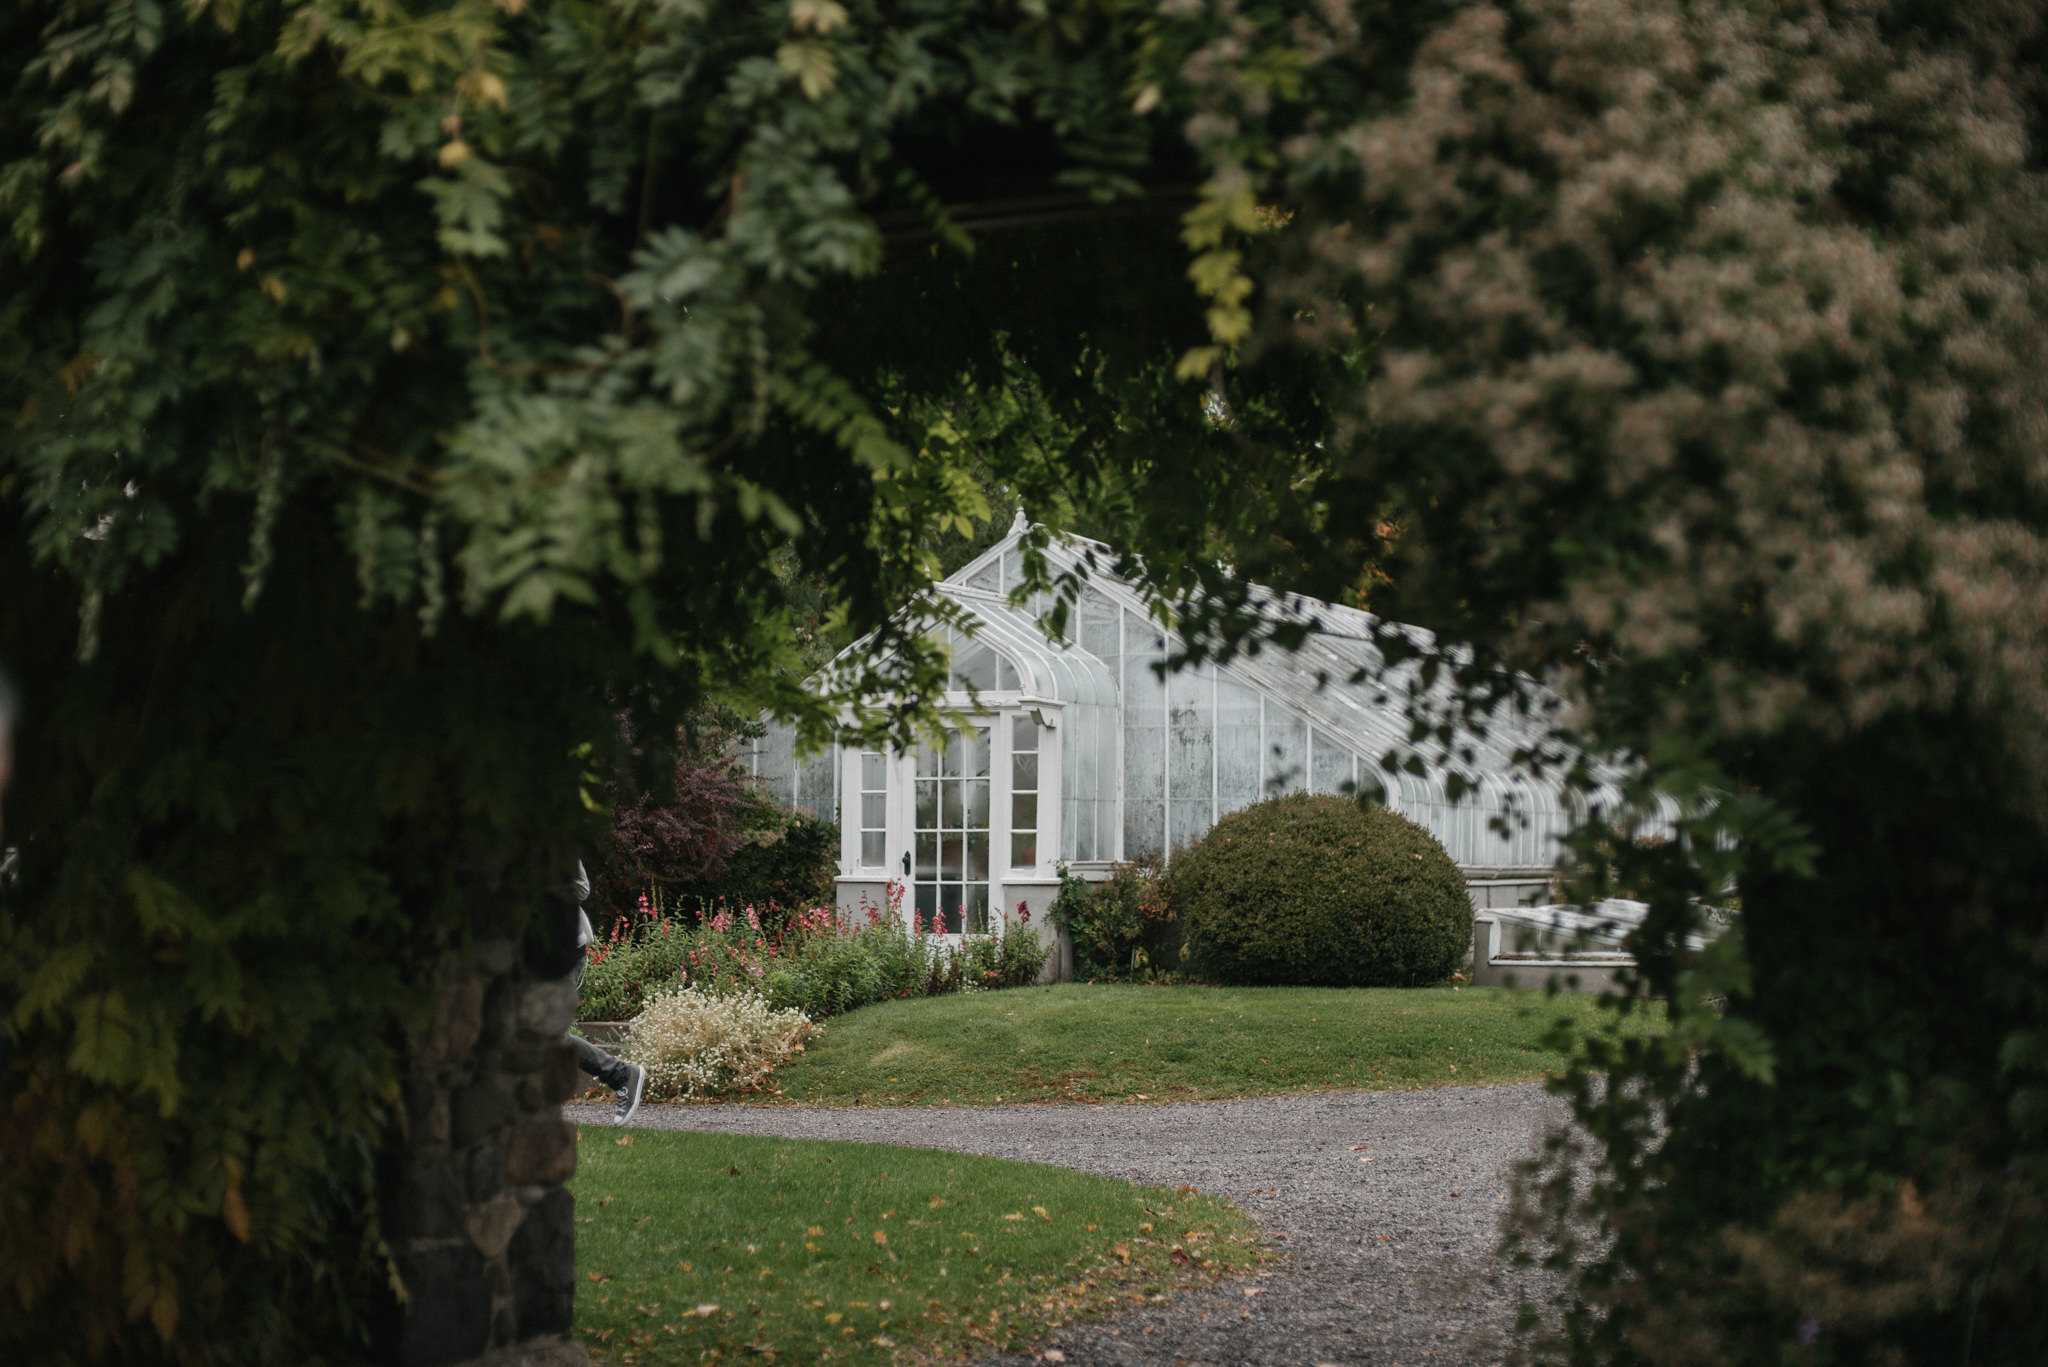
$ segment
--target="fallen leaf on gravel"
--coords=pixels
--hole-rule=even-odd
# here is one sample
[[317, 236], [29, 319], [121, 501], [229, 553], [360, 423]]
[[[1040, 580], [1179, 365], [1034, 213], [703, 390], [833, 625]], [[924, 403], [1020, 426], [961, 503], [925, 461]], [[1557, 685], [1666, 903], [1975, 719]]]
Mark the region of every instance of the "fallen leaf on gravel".
[[1181, 1194], [1190, 1194], [1195, 1193], [1197, 1189], [1189, 1184], [1175, 1188], [1176, 1193]]
[[1243, 1288], [1243, 1294], [1246, 1298], [1250, 1298], [1258, 1296], [1262, 1294], [1262, 1288]]
[[1363, 1164], [1371, 1164], [1374, 1160], [1371, 1156], [1361, 1157], [1359, 1161]]
[[1055, 1348], [1045, 1350], [1042, 1355], [1044, 1361], [1052, 1363], [1064, 1363], [1066, 1359], [1065, 1355], [1061, 1350]]
[[1452, 1197], [1460, 1197], [1461, 1193], [1457, 1191], [1453, 1191], [1448, 1194]]
[[1369, 1148], [1369, 1145], [1365, 1144], [1356, 1145], [1350, 1146], [1350, 1151], [1357, 1152]]

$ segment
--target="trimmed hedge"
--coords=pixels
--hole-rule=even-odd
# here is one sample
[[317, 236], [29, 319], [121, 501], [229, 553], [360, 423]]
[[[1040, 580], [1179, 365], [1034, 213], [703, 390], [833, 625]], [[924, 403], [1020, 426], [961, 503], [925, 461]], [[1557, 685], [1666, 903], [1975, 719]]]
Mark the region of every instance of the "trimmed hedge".
[[1186, 963], [1204, 977], [1227, 984], [1362, 986], [1412, 985], [1440, 981], [1457, 969], [1471, 937], [1472, 911], [1461, 871], [1425, 829], [1382, 807], [1365, 808], [1343, 797], [1296, 794], [1261, 803], [1228, 816], [1173, 862], [1177, 905], [1186, 929]]

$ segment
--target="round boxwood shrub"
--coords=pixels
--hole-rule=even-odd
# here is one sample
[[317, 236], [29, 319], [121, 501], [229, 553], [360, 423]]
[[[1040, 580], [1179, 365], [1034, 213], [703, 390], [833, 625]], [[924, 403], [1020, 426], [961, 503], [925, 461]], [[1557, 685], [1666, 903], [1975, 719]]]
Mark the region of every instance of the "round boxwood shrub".
[[1471, 938], [1472, 911], [1462, 874], [1438, 841], [1420, 826], [1382, 807], [1365, 807], [1342, 797], [1298, 794], [1266, 801], [1228, 816], [1173, 861], [1178, 910], [1185, 925], [1187, 965], [1203, 976], [1226, 984], [1283, 984], [1339, 986], [1409, 985], [1441, 981], [1457, 968]]

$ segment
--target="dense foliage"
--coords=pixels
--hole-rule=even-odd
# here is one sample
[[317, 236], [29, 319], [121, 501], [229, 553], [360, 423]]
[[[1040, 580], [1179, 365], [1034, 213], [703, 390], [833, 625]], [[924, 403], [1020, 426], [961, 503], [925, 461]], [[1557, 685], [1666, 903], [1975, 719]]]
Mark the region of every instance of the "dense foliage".
[[774, 1007], [798, 1009], [816, 1021], [883, 1000], [1022, 986], [1037, 981], [1049, 954], [1023, 907], [993, 934], [956, 941], [904, 920], [899, 910], [868, 907], [863, 915], [843, 916], [823, 907], [781, 915], [748, 907], [736, 913], [721, 908], [706, 915], [643, 901], [641, 914], [617, 925], [591, 949], [583, 983], [582, 1020], [633, 1019], [653, 996], [684, 986], [715, 994], [763, 995]]
[[1105, 880], [1091, 884], [1062, 869], [1062, 888], [1050, 911], [1056, 923], [1068, 933], [1073, 946], [1076, 976], [1089, 981], [1115, 981], [1138, 978], [1150, 979], [1172, 971], [1180, 961], [1182, 936], [1174, 901], [1172, 882], [1163, 858], [1150, 856], [1114, 865]]
[[1296, 794], [1267, 800], [1229, 815], [1174, 860], [1175, 897], [1185, 925], [1187, 962], [1194, 971], [1217, 982], [1234, 985], [1407, 986], [1443, 981], [1455, 969], [1472, 939], [1471, 907], [1462, 873], [1430, 833], [1388, 809], [1330, 795]]
[[681, 882], [675, 890], [678, 902], [696, 907], [700, 914], [710, 914], [719, 908], [760, 908], [772, 926], [785, 916], [783, 909], [830, 904], [834, 899], [841, 846], [839, 826], [834, 822], [766, 805], [760, 818], [751, 820], [718, 876]]
[[[35, 1360], [307, 1361], [358, 1350], [361, 1306], [387, 1283], [370, 1172], [398, 1122], [392, 1105], [426, 978], [481, 933], [531, 931], [538, 970], [566, 969], [563, 929], [540, 914], [574, 851], [600, 845], [603, 784], [616, 771], [665, 806], [663, 747], [611, 754], [621, 709], [645, 737], [712, 688], [824, 729], [862, 699], [901, 734], [945, 668], [917, 638], [824, 697], [801, 691], [804, 622], [882, 631], [930, 566], [929, 543], [989, 511], [934, 391], [990, 406], [1029, 361], [1095, 433], [1117, 431], [1110, 389], [1180, 398], [1163, 363], [1201, 320], [1181, 280], [1172, 207], [1103, 225], [1057, 220], [980, 259], [931, 191], [964, 128], [1030, 127], [1031, 154], [1073, 209], [1134, 185], [1152, 132], [1128, 107], [1113, 20], [1072, 33], [978, 3], [937, 4], [912, 22], [828, 3], [720, 5], [260, 0], [212, 5], [36, 0], [0, 12], [0, 651], [25, 698], [8, 832], [24, 856], [0, 913], [0, 998], [10, 1042], [0, 1143], [10, 1174], [0, 1226], [0, 1355]], [[1024, 424], [994, 453], [1025, 497], [1098, 478]], [[1200, 405], [1186, 401], [1159, 423], [1200, 434]], [[883, 281], [886, 212], [901, 245]]]

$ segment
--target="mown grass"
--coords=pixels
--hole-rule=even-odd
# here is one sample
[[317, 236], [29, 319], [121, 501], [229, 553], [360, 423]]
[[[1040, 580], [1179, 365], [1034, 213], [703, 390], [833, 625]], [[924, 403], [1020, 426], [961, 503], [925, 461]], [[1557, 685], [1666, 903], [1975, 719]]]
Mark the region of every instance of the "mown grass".
[[[1543, 1037], [1559, 1020], [1586, 1030], [1613, 1024], [1589, 997], [1474, 988], [1372, 989], [1150, 987], [1068, 985], [879, 1004], [831, 1021], [804, 1057], [776, 1073], [777, 1101], [826, 1105], [985, 1104], [1036, 1101], [1162, 1101], [1269, 1095], [1324, 1089], [1396, 1089], [1528, 1081], [1561, 1069], [1566, 1060]], [[1638, 1016], [1621, 1028], [1639, 1031], [1655, 1028]]]
[[1165, 1298], [1178, 1288], [1248, 1268], [1266, 1256], [1242, 1212], [1191, 1190], [1141, 1187], [1052, 1167], [889, 1146], [586, 1128], [574, 1184], [579, 1228], [576, 1335], [601, 1362], [656, 1364], [748, 1360], [869, 1364], [937, 1360], [971, 1350], [1018, 1346], [1058, 1323], [1099, 1314], [1119, 1304]]

